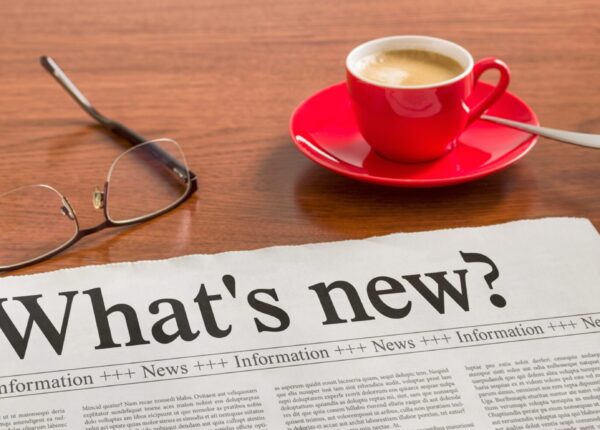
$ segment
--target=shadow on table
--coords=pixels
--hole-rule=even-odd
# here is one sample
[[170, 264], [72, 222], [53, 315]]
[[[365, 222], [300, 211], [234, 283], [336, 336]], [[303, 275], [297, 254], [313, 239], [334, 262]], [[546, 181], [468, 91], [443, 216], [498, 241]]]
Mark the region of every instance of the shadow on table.
[[[526, 214], [534, 187], [529, 171], [518, 164], [500, 172], [473, 182], [441, 188], [395, 188], [360, 182], [331, 172], [304, 159], [289, 140], [284, 144], [280, 144], [266, 161], [264, 171], [268, 170], [273, 198], [282, 195], [286, 183], [292, 182], [295, 205], [311, 221], [332, 230], [354, 234], [382, 234], [388, 231], [411, 231], [425, 229], [487, 224], [521, 218]], [[519, 199], [519, 204], [508, 204], [507, 200]], [[267, 166], [283, 166], [275, 170]]]

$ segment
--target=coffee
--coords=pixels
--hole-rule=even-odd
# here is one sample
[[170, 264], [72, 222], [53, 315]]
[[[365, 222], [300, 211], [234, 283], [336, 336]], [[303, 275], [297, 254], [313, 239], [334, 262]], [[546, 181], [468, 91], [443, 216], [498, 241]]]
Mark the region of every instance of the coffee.
[[357, 73], [365, 79], [385, 85], [391, 85], [414, 86], [435, 84], [449, 80], [461, 74], [465, 69], [455, 60], [445, 55], [425, 50], [405, 49], [384, 51], [368, 55], [358, 60], [355, 66]]

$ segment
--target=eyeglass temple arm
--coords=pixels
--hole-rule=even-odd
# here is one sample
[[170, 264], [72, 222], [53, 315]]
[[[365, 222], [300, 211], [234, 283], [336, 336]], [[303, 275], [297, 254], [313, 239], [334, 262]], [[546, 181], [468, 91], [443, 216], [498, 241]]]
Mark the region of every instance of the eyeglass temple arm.
[[[106, 128], [116, 135], [126, 140], [133, 146], [143, 143], [147, 141], [144, 137], [120, 123], [108, 118], [100, 113], [70, 79], [55, 61], [50, 56], [42, 56], [40, 59], [41, 64], [71, 96], [80, 106], [84, 110], [94, 119]], [[152, 145], [151, 150], [152, 154], [184, 180], [195, 180], [197, 175], [190, 171], [176, 159], [156, 145]], [[190, 178], [187, 178], [185, 172], [189, 172]]]

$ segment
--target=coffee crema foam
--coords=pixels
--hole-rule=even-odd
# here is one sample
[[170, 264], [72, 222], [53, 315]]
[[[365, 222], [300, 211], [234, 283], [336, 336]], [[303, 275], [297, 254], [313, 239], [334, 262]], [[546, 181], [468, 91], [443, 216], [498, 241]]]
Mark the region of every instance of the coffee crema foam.
[[461, 74], [465, 69], [455, 60], [442, 54], [424, 50], [408, 49], [404, 50], [395, 50], [383, 51], [368, 55], [358, 60], [355, 66], [357, 73], [364, 78], [385, 85], [393, 85], [414, 86], [435, 84], [449, 80]]

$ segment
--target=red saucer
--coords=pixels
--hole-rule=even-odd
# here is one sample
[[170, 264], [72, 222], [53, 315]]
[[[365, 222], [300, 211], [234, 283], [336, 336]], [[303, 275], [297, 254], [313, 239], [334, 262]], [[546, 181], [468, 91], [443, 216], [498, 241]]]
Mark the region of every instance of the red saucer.
[[[404, 164], [387, 160], [371, 150], [357, 128], [345, 82], [322, 90], [306, 100], [293, 113], [290, 123], [290, 132], [293, 140], [302, 153], [321, 166], [338, 173], [358, 180], [392, 186], [405, 187], [432, 187], [452, 185], [469, 181], [491, 174], [509, 166], [527, 154], [537, 141], [537, 136], [479, 119], [466, 129], [459, 138], [456, 148], [441, 158], [428, 163]], [[489, 109], [488, 114], [535, 125], [539, 125], [536, 115], [521, 99], [507, 92]], [[473, 97], [480, 98], [492, 90], [492, 85], [478, 82]]]

